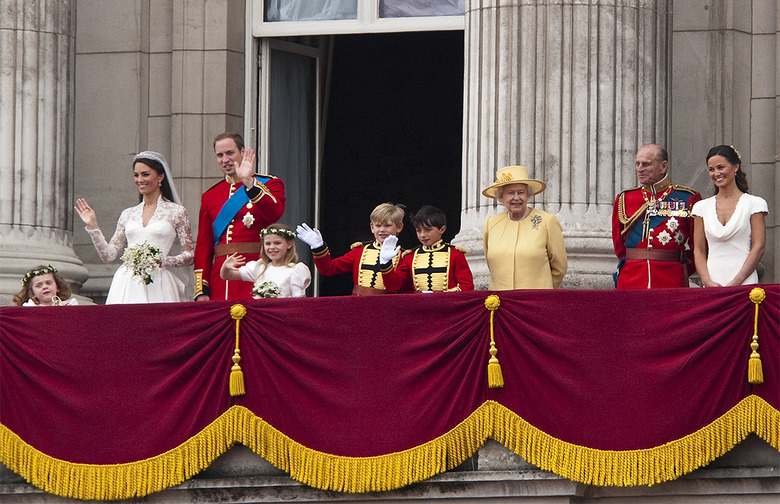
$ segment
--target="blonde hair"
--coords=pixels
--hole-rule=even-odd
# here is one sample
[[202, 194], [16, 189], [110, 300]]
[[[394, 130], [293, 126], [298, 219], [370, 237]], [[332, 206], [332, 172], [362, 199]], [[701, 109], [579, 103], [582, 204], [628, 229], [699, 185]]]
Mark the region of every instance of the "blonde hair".
[[264, 238], [269, 235], [274, 235], [279, 236], [293, 244], [287, 251], [283, 259], [286, 266], [291, 268], [295, 266], [299, 261], [294, 240], [295, 234], [287, 225], [279, 223], [275, 223], [260, 231], [263, 239], [263, 245], [261, 248], [260, 259], [263, 265], [262, 269], [257, 276], [262, 275], [267, 267], [272, 261], [268, 256], [264, 247]]
[[382, 224], [387, 222], [391, 222], [398, 225], [402, 224], [405, 213], [405, 206], [401, 204], [396, 205], [390, 202], [386, 202], [379, 205], [370, 213], [370, 223], [378, 223]]

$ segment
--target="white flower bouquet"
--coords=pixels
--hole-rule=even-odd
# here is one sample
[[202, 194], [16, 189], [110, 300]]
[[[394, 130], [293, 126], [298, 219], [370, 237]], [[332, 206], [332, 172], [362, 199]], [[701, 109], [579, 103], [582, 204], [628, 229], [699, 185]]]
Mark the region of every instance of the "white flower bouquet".
[[252, 294], [256, 299], [265, 298], [277, 298], [280, 293], [280, 289], [278, 285], [274, 282], [270, 281], [266, 281], [258, 285], [254, 285], [252, 290]]
[[124, 266], [132, 272], [133, 276], [137, 278], [140, 282], [146, 285], [153, 283], [155, 275], [159, 269], [162, 256], [161, 248], [144, 241], [127, 248], [121, 257]]

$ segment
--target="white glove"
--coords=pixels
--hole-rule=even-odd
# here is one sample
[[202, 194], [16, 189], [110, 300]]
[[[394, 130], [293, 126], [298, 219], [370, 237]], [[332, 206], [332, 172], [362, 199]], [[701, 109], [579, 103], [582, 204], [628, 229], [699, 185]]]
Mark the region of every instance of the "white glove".
[[297, 237], [311, 248], [314, 249], [321, 247], [324, 243], [320, 231], [315, 228], [313, 229], [309, 227], [305, 222], [300, 225], [298, 225], [296, 229]]
[[397, 236], [391, 235], [386, 238], [383, 242], [380, 251], [379, 258], [379, 262], [381, 265], [388, 264], [400, 251], [400, 246], [396, 246], [398, 241]]

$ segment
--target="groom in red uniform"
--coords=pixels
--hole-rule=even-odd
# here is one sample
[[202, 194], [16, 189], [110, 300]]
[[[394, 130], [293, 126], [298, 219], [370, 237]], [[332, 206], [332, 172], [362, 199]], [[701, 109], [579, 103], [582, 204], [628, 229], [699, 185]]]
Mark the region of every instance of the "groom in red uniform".
[[236, 133], [226, 132], [215, 137], [214, 146], [217, 161], [226, 177], [206, 191], [202, 196], [199, 218], [198, 234], [195, 251], [195, 297], [196, 301], [235, 299], [251, 299], [252, 282], [221, 280], [219, 272], [226, 256], [235, 253], [243, 255], [247, 261], [258, 260], [261, 248], [260, 231], [280, 218], [285, 208], [284, 184], [281, 180], [270, 175], [254, 175], [255, 154], [252, 149], [245, 149], [242, 137]]

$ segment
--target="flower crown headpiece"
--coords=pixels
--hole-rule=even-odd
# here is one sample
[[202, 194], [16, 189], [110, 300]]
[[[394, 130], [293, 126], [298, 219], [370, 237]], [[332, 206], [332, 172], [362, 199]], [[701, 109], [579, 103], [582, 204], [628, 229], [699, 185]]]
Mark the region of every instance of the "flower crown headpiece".
[[289, 240], [292, 240], [296, 238], [296, 234], [292, 231], [287, 229], [279, 228], [265, 228], [260, 231], [261, 236], [265, 236], [269, 234], [273, 234], [281, 236]]
[[40, 275], [51, 273], [53, 274], [57, 272], [56, 268], [52, 265], [48, 265], [43, 267], [29, 271], [25, 274], [21, 281], [22, 285], [27, 285], [28, 282], [33, 278]]

